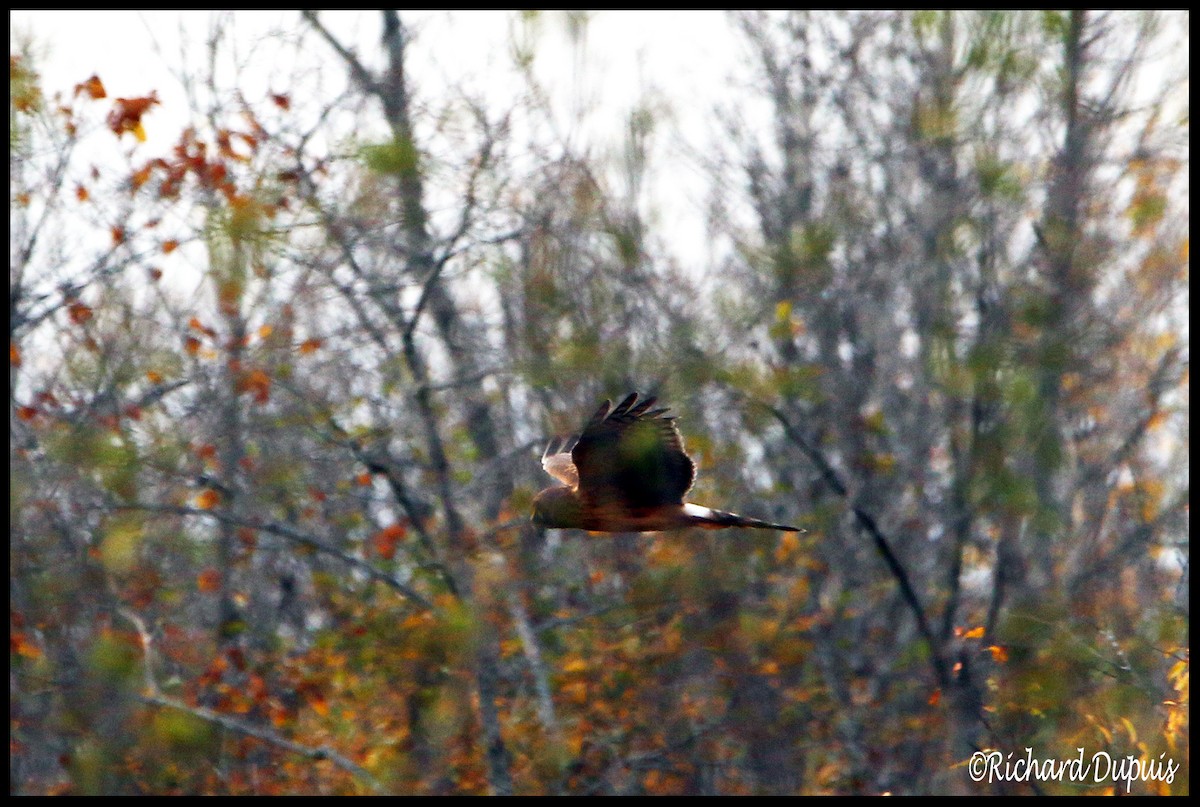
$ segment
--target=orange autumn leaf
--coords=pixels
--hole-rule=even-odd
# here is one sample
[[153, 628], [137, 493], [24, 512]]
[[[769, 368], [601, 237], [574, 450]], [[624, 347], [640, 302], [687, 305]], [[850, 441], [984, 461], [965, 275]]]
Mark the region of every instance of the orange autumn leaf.
[[17, 409], [17, 415], [19, 419], [26, 422], [32, 420], [38, 414], [38, 410], [36, 408], [28, 406], [22, 406]]
[[256, 703], [265, 703], [270, 697], [266, 682], [260, 675], [251, 673], [247, 689], [250, 696]]
[[110, 232], [114, 245], [119, 245], [125, 242], [127, 238], [126, 230], [123, 227], [117, 226], [112, 227]]
[[268, 374], [260, 369], [255, 369], [242, 376], [237, 383], [237, 392], [250, 392], [257, 403], [266, 403], [269, 399], [271, 380]]
[[204, 460], [210, 460], [215, 458], [216, 454], [216, 449], [215, 445], [209, 444], [200, 445], [196, 450], [196, 456]]
[[75, 96], [85, 92], [94, 100], [102, 99], [106, 97], [106, 92], [101, 80], [97, 75], [93, 75], [85, 81], [75, 86], [74, 92]]
[[214, 335], [215, 332], [210, 328], [202, 324], [202, 322], [196, 317], [194, 316], [189, 319], [188, 326], [192, 329], [206, 334], [210, 336]]
[[133, 173], [130, 179], [131, 188], [135, 190], [142, 186], [150, 179], [153, 169], [153, 164], [148, 164]]
[[286, 726], [290, 719], [288, 711], [283, 707], [272, 704], [270, 710], [270, 717], [272, 725], [276, 728], [282, 728]]
[[273, 330], [273, 326], [269, 325], [262, 325], [258, 330], [258, 335], [260, 339], [265, 340], [272, 334]]
[[248, 550], [253, 550], [257, 545], [257, 534], [253, 529], [246, 527], [240, 527], [237, 532], [237, 537], [244, 548]]
[[274, 104], [282, 110], [287, 111], [290, 109], [290, 97], [285, 94], [277, 94], [271, 93], [271, 99]]
[[238, 138], [244, 143], [253, 151], [257, 150], [260, 142], [259, 138], [253, 134], [242, 132], [234, 132], [233, 136]]
[[985, 631], [984, 627], [980, 626], [972, 629], [963, 634], [963, 638], [969, 639], [982, 638], [984, 635]]
[[92, 318], [93, 310], [88, 306], [79, 302], [73, 302], [68, 307], [68, 315], [73, 324], [80, 325]]
[[997, 645], [992, 645], [987, 648], [992, 654], [994, 662], [1004, 662], [1008, 660], [1008, 655], [1006, 649]]
[[315, 692], [310, 694], [308, 701], [309, 704], [318, 715], [324, 717], [329, 715], [329, 706], [328, 702], [320, 692]]
[[355, 477], [356, 484], [361, 487], [366, 487], [371, 485], [372, 481], [371, 474], [367, 472], [363, 472]]
[[308, 355], [314, 352], [320, 348], [323, 342], [323, 340], [316, 338], [311, 338], [301, 343], [299, 347], [299, 352], [303, 355]]
[[941, 689], [935, 689], [928, 699], [928, 705], [932, 706], [936, 706], [940, 703], [941, 695]]
[[210, 567], [201, 572], [197, 578], [197, 584], [198, 588], [201, 592], [210, 593], [217, 591], [220, 587], [221, 579], [220, 573], [217, 569]]
[[17, 345], [10, 341], [10, 365], [14, 367], [20, 367], [22, 362], [21, 357], [21, 352]]
[[382, 557], [389, 560], [394, 557], [398, 543], [407, 534], [407, 528], [401, 524], [394, 524], [372, 535], [372, 545], [377, 553]]
[[210, 488], [202, 491], [196, 496], [196, 506], [201, 509], [210, 509], [217, 505], [220, 501], [220, 494], [215, 490]]
[[89, 191], [82, 185], [77, 185], [75, 193], [76, 197], [79, 202], [86, 202], [89, 198]]
[[588, 694], [587, 685], [583, 682], [579, 681], [575, 681], [564, 685], [561, 689], [563, 696], [570, 702], [577, 704], [582, 704], [588, 702]]
[[27, 658], [34, 659], [40, 658], [42, 654], [41, 649], [28, 638], [24, 632], [17, 631], [10, 634], [10, 652]]
[[170, 239], [163, 242], [162, 247], [164, 254], [169, 254], [177, 249], [179, 245], [178, 240]]
[[163, 377], [159, 372], [152, 370], [146, 371], [146, 377], [150, 382], [154, 384], [158, 384], [162, 382]]
[[201, 342], [194, 337], [188, 336], [185, 340], [185, 349], [189, 354], [196, 355], [201, 346]]

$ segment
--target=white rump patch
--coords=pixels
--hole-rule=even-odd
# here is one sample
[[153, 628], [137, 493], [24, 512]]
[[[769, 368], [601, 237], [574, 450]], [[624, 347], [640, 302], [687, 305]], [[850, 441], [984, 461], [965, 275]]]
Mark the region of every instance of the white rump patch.
[[684, 503], [683, 510], [686, 515], [690, 517], [707, 518], [712, 518], [716, 516], [715, 512], [710, 508], [691, 503]]

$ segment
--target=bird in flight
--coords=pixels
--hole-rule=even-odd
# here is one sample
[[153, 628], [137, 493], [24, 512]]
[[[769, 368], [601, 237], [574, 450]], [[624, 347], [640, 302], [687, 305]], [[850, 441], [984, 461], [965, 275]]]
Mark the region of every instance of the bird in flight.
[[613, 408], [610, 401], [605, 401], [587, 423], [573, 447], [548, 445], [542, 461], [545, 471], [563, 484], [543, 490], [534, 498], [532, 521], [548, 528], [575, 528], [598, 532], [648, 532], [698, 527], [713, 529], [742, 527], [805, 532], [797, 527], [771, 523], [683, 501], [695, 478], [695, 465], [686, 454], [673, 416], [665, 416], [666, 408], [651, 409], [657, 398], [642, 399], [634, 392]]

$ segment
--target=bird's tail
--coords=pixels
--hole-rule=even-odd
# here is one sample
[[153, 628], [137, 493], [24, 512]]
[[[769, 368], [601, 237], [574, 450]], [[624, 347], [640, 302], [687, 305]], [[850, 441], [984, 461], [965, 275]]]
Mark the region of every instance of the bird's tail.
[[693, 525], [708, 529], [739, 528], [749, 528], [770, 529], [793, 532], [806, 532], [806, 530], [792, 526], [773, 523], [689, 503], [684, 505], [684, 510]]

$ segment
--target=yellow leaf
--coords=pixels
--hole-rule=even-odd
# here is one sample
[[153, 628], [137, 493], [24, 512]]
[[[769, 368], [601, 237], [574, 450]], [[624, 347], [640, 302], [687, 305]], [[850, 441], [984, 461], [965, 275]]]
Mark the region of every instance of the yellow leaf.
[[578, 757], [582, 751], [583, 743], [585, 738], [583, 734], [578, 732], [570, 734], [566, 739], [566, 743], [570, 754], [574, 757]]
[[979, 626], [966, 632], [962, 637], [968, 639], [982, 638], [985, 633], [985, 627]]
[[1101, 724], [1097, 718], [1089, 713], [1084, 715], [1090, 724], [1091, 723], [1101, 734], [1107, 744], [1112, 744], [1112, 735], [1105, 726]]
[[562, 691], [565, 697], [570, 701], [577, 704], [582, 704], [588, 701], [588, 697], [587, 686], [583, 682], [577, 681], [568, 684], [562, 687]]
[[776, 563], [784, 563], [792, 553], [799, 549], [800, 545], [800, 540], [795, 533], [787, 532], [782, 534], [774, 553], [774, 558]]

